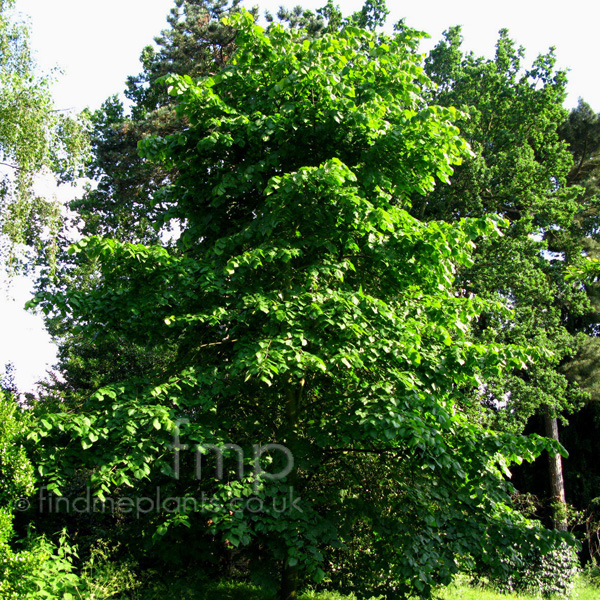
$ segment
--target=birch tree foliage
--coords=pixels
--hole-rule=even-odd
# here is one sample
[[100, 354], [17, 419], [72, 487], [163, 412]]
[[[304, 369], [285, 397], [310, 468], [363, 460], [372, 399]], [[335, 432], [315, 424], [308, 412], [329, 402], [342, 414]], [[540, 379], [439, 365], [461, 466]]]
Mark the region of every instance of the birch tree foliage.
[[[29, 30], [16, 13], [14, 0], [0, 0], [0, 169], [0, 230], [3, 242], [1, 249], [4, 263], [15, 258], [14, 246], [25, 244], [40, 252], [52, 252], [52, 244], [48, 244], [60, 229], [60, 208], [52, 199], [38, 197], [33, 191], [34, 175], [50, 171], [64, 181], [71, 180], [77, 176], [87, 153], [87, 146], [84, 117], [71, 115], [56, 109], [53, 103], [51, 92], [52, 77], [39, 73], [29, 43]], [[44, 232], [49, 233], [42, 242]]]

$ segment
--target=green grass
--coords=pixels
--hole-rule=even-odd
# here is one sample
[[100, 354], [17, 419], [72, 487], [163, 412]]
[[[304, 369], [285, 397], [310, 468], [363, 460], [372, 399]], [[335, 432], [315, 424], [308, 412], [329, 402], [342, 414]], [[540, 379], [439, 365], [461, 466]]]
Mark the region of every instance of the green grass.
[[579, 579], [575, 588], [573, 597], [579, 600], [598, 600], [600, 597], [600, 589], [597, 587], [593, 587], [582, 578]]
[[[153, 587], [152, 591], [146, 590], [135, 598], [142, 600], [164, 600], [164, 598], [178, 598], [178, 600], [265, 600], [259, 589], [250, 584], [235, 582], [220, 582], [212, 584], [205, 584], [200, 587], [181, 582], [166, 582]], [[461, 583], [449, 587], [436, 592], [435, 598], [439, 600], [540, 600], [533, 596], [518, 594], [503, 594], [488, 588], [474, 587]], [[590, 585], [584, 578], [580, 577], [571, 598], [579, 600], [600, 600], [600, 589]], [[333, 592], [307, 592], [300, 595], [299, 600], [355, 600], [354, 596], [348, 596]]]
[[[512, 593], [508, 594], [500, 593], [488, 588], [478, 587], [472, 587], [465, 584], [460, 585], [453, 585], [437, 592], [436, 597], [440, 600], [539, 600], [539, 597], [529, 595]], [[600, 600], [600, 589], [593, 587], [583, 578], [579, 576], [571, 597], [578, 600]]]

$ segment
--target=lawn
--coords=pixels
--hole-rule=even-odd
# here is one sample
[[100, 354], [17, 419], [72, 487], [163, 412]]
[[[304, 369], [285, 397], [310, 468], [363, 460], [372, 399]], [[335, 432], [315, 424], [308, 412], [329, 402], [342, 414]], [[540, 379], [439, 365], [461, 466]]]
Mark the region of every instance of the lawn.
[[[165, 583], [152, 591], [139, 595], [139, 600], [162, 600], [166, 597], [171, 597], [175, 591], [181, 600], [265, 600], [265, 598], [256, 587], [248, 584], [220, 582], [221, 583], [204, 586], [200, 591], [198, 588], [192, 589], [180, 583], [172, 585]], [[480, 587], [472, 587], [466, 584], [455, 584], [435, 593], [436, 600], [536, 600], [534, 596], [519, 594], [504, 594], [488, 589]], [[584, 578], [580, 576], [571, 597], [580, 600], [600, 600], [600, 589], [592, 586]], [[298, 600], [355, 600], [354, 596], [348, 596], [333, 592], [306, 592], [300, 596]]]
[[[453, 585], [445, 589], [438, 592], [435, 596], [441, 600], [539, 600], [539, 597], [515, 593], [507, 594], [500, 593], [492, 590], [479, 587], [472, 587], [464, 585]], [[600, 600], [600, 589], [591, 586], [583, 577], [579, 577], [574, 590], [570, 597], [579, 600]]]

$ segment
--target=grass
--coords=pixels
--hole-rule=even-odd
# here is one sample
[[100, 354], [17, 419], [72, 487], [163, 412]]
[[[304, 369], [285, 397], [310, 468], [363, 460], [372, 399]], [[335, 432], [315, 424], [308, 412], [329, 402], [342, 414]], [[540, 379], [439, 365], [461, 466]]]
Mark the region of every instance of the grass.
[[[166, 584], [164, 589], [155, 588], [152, 592], [140, 595], [139, 600], [162, 600], [167, 597], [172, 598], [176, 597], [181, 600], [266, 600], [259, 590], [250, 584], [235, 582], [220, 582], [206, 585], [199, 589], [195, 586], [191, 588], [180, 584]], [[463, 583], [461, 584], [454, 584], [437, 592], [434, 597], [439, 600], [540, 600], [533, 596], [518, 594], [503, 594], [488, 588], [473, 587]], [[581, 576], [578, 580], [572, 596], [578, 600], [598, 600], [600, 596], [600, 590], [590, 584]], [[298, 600], [355, 600], [354, 596], [348, 596], [333, 592], [309, 592], [302, 593]]]
[[[185, 579], [162, 579], [153, 572], [141, 587], [131, 591], [127, 597], [133, 600], [163, 600], [167, 598], [176, 598], [180, 600], [267, 600], [264, 594], [254, 585], [237, 581], [223, 581], [208, 582], [201, 578], [189, 577]], [[433, 597], [437, 600], [539, 600], [541, 598], [523, 594], [503, 594], [488, 587], [470, 586], [466, 578], [459, 576], [456, 582], [450, 586], [436, 591]], [[595, 579], [593, 585], [589, 576], [582, 575], [577, 579], [575, 588], [570, 598], [574, 600], [600, 600], [599, 577]], [[357, 600], [353, 595], [344, 595], [337, 592], [322, 592], [308, 591], [301, 594], [297, 600]], [[416, 600], [414, 597], [406, 600]]]
[[[437, 592], [436, 597], [440, 600], [539, 600], [539, 597], [529, 595], [512, 593], [508, 594], [500, 593], [489, 588], [478, 587], [474, 587], [464, 584], [454, 584], [446, 588]], [[583, 577], [579, 577], [572, 593], [571, 598], [579, 600], [598, 600], [600, 597], [600, 590], [590, 585]]]

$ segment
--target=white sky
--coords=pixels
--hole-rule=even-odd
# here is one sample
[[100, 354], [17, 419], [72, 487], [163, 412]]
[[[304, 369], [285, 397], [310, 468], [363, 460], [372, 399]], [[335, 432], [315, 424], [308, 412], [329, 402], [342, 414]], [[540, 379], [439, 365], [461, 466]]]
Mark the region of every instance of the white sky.
[[[97, 108], [108, 96], [122, 91], [126, 77], [140, 72], [139, 54], [166, 25], [166, 17], [174, 0], [105, 0], [98, 2], [87, 0], [17, 0], [17, 9], [29, 17], [32, 30], [32, 45], [37, 51], [38, 64], [46, 71], [59, 66], [63, 73], [54, 89], [57, 108]], [[515, 41], [526, 48], [528, 62], [552, 46], [556, 46], [559, 67], [570, 69], [568, 107], [575, 106], [580, 95], [596, 110], [600, 112], [600, 73], [597, 49], [597, 27], [600, 20], [600, 2], [576, 0], [567, 3], [555, 0], [505, 0], [501, 2], [485, 2], [481, 0], [436, 0], [395, 3], [388, 0], [391, 24], [404, 17], [408, 25], [428, 32], [433, 37], [424, 50], [440, 39], [442, 32], [452, 25], [463, 25], [464, 49], [492, 57], [499, 28], [508, 28]], [[28, 391], [54, 359], [52, 347], [42, 332], [40, 319], [24, 313], [20, 308], [27, 298], [27, 284], [19, 281], [14, 287], [15, 301], [5, 301], [0, 281], [0, 373], [8, 359], [16, 364], [20, 391]], [[360, 9], [363, 0], [338, 0], [344, 15]], [[268, 9], [275, 13], [281, 2], [268, 0], [259, 4], [261, 11]], [[315, 9], [325, 4], [327, 0], [306, 0], [300, 4], [306, 8]], [[286, 2], [287, 7], [301, 2]]]
[[[38, 53], [38, 61], [46, 70], [58, 65], [65, 73], [56, 89], [56, 99], [60, 108], [89, 106], [95, 109], [107, 96], [121, 91], [126, 77], [139, 72], [138, 54], [166, 25], [166, 17], [174, 0], [105, 0], [98, 2], [79, 0], [17, 0], [17, 6], [22, 13], [30, 16], [33, 33], [32, 42]], [[391, 24], [405, 16], [408, 25], [427, 31], [436, 42], [444, 30], [453, 25], [462, 25], [466, 48], [485, 55], [492, 55], [498, 30], [504, 27], [509, 29], [513, 38], [527, 49], [529, 59], [556, 45], [560, 68], [571, 68], [569, 105], [575, 105], [579, 96], [583, 96], [596, 110], [600, 111], [600, 85], [597, 48], [597, 27], [600, 16], [600, 2], [576, 0], [568, 2], [553, 0], [505, 0], [501, 2], [486, 2], [482, 0], [423, 0], [419, 2], [395, 2], [388, 0]], [[347, 14], [360, 9], [363, 0], [338, 0], [343, 12]], [[302, 2], [283, 2], [287, 7], [300, 3], [306, 8], [315, 9], [325, 4], [327, 0], [306, 0]], [[267, 0], [257, 5], [275, 12], [281, 1]], [[248, 6], [256, 3], [246, 0]]]

